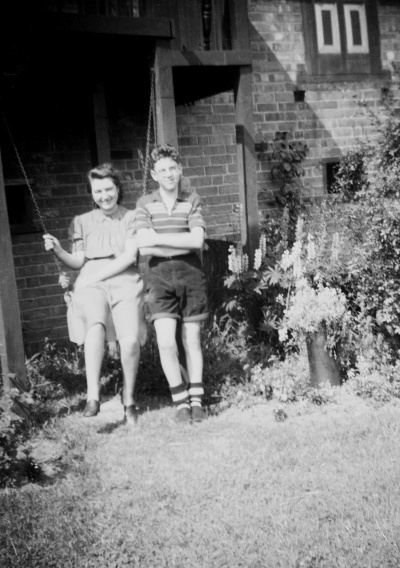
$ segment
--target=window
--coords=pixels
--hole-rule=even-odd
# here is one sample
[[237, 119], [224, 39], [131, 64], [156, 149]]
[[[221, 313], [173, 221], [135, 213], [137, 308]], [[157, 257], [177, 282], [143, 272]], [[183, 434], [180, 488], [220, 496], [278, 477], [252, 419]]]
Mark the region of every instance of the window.
[[346, 35], [347, 53], [369, 53], [368, 34], [366, 20], [365, 5], [345, 4], [344, 9]]
[[315, 4], [315, 10], [317, 31], [318, 49], [318, 53], [341, 53], [340, 41], [339, 24], [337, 6], [336, 4]]
[[334, 185], [336, 180], [336, 176], [340, 162], [339, 158], [327, 158], [322, 160], [323, 168], [323, 183], [325, 190], [329, 195], [335, 193]]
[[381, 72], [380, 46], [377, 7], [376, 0], [354, 0], [350, 2], [343, 0], [311, 0], [303, 4], [303, 24], [306, 52], [307, 74], [319, 76], [333, 76], [337, 79], [342, 75], [344, 81], [350, 74], [353, 78], [358, 75], [377, 74]]

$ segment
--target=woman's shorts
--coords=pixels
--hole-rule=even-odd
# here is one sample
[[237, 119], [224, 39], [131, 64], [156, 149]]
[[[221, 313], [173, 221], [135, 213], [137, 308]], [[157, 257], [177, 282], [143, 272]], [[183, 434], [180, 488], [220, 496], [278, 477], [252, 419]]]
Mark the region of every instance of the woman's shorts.
[[191, 254], [165, 258], [161, 257], [152, 257], [149, 262], [149, 270], [146, 275], [148, 295], [148, 304], [151, 315], [151, 321], [162, 318], [168, 318], [181, 319], [185, 322], [206, 320], [208, 316], [206, 284], [200, 260], [197, 254]]
[[[119, 340], [126, 336], [137, 337], [142, 345], [146, 342], [146, 324], [144, 320], [143, 301], [143, 280], [133, 267], [120, 274], [94, 285], [82, 288], [72, 294], [72, 300], [68, 308], [68, 324], [70, 340], [78, 344], [83, 344], [88, 329], [99, 322], [104, 325], [106, 332], [106, 340], [111, 341]], [[86, 262], [78, 277], [87, 277], [102, 268], [111, 259], [100, 259]]]

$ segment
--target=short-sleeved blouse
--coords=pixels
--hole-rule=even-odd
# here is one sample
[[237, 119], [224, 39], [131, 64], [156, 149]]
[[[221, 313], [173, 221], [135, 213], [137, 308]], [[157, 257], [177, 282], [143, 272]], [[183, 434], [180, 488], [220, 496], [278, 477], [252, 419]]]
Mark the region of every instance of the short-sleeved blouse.
[[72, 252], [84, 251], [87, 260], [120, 256], [124, 251], [126, 240], [134, 237], [135, 229], [135, 211], [127, 209], [119, 205], [117, 210], [113, 215], [109, 216], [105, 215], [98, 209], [89, 212], [75, 217], [71, 223], [69, 230], [69, 236]]
[[[135, 266], [130, 266], [123, 272], [91, 286], [81, 288], [74, 292], [68, 306], [67, 317], [70, 340], [79, 345], [83, 344], [88, 330], [94, 323], [102, 323], [105, 328], [107, 341], [114, 341], [125, 335], [137, 336], [143, 345], [146, 334], [146, 327], [143, 316], [143, 300], [142, 296], [143, 282]], [[73, 252], [80, 251], [85, 252], [85, 262], [76, 281], [94, 274], [124, 252], [126, 240], [134, 238], [135, 228], [135, 212], [120, 206], [112, 216], [106, 216], [98, 209], [75, 217], [70, 226], [69, 235]]]

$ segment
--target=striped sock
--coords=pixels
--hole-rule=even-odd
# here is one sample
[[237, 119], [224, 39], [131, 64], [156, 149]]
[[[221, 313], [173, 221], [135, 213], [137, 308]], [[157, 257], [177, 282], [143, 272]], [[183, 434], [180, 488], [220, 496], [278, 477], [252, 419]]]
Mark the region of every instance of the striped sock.
[[172, 400], [174, 405], [178, 410], [182, 408], [186, 408], [190, 409], [189, 400], [189, 394], [184, 384], [182, 383], [176, 387], [170, 387], [171, 397], [172, 395]]
[[203, 383], [199, 382], [200, 383], [190, 383], [189, 388], [190, 405], [191, 407], [195, 406], [202, 407], [202, 399], [204, 394], [204, 390]]

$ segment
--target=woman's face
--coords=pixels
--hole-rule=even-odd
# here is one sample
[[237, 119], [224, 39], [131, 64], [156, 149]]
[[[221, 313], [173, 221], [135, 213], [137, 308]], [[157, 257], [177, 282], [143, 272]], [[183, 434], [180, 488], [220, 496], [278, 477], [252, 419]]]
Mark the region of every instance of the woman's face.
[[94, 202], [105, 215], [112, 215], [118, 208], [118, 203], [119, 191], [115, 184], [111, 178], [105, 178], [101, 179], [95, 179], [91, 180], [91, 189]]

